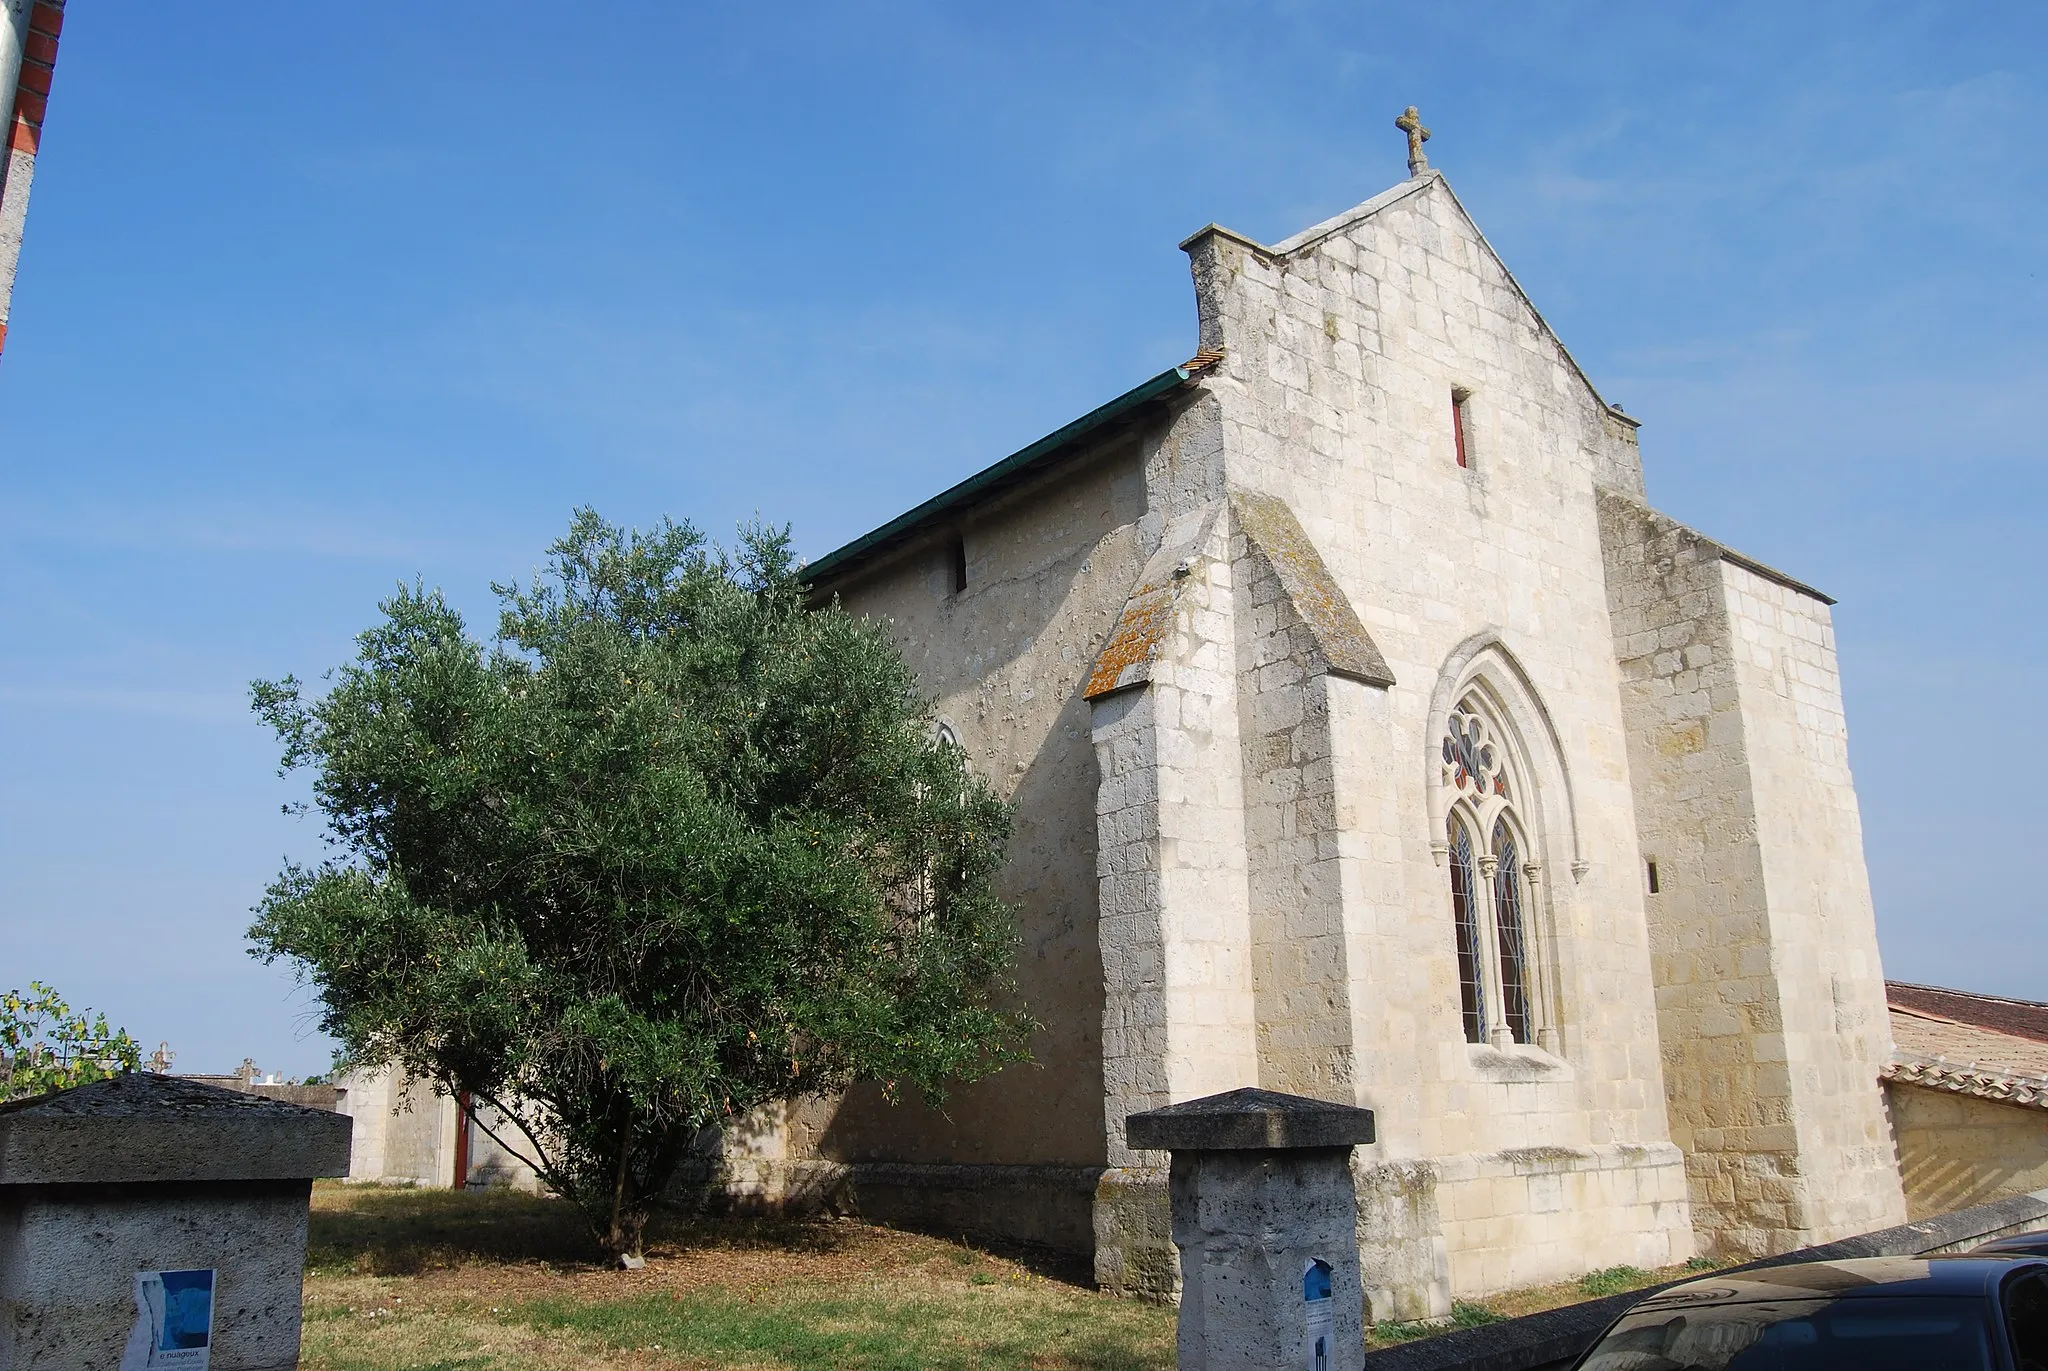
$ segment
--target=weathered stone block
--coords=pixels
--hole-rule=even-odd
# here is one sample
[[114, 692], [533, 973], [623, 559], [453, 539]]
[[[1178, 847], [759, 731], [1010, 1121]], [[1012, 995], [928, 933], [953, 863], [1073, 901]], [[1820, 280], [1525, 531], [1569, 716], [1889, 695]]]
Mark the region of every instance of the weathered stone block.
[[312, 1177], [347, 1174], [351, 1125], [348, 1117], [174, 1078], [134, 1074], [0, 1107], [0, 1368], [10, 1371], [115, 1368], [148, 1314], [143, 1273], [209, 1271], [207, 1330], [214, 1371], [278, 1371], [298, 1365], [307, 1211]]

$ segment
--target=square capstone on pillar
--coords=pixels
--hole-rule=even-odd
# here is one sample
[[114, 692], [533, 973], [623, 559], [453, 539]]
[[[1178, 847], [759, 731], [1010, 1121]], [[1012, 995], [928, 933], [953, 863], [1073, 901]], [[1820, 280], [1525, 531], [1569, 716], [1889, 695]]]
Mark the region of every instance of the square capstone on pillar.
[[1276, 1367], [1307, 1371], [1357, 1371], [1364, 1358], [1364, 1312], [1357, 1243], [1357, 1201], [1350, 1168], [1351, 1148], [1375, 1140], [1371, 1110], [1253, 1088], [1245, 1088], [1132, 1115], [1126, 1120], [1126, 1139], [1132, 1149], [1171, 1151], [1170, 1186], [1173, 1238], [1181, 1256], [1182, 1289], [1178, 1326], [1179, 1371], [1269, 1371]]
[[308, 1206], [313, 1178], [347, 1174], [352, 1123], [349, 1117], [168, 1076], [132, 1074], [0, 1106], [0, 1371], [24, 1368], [206, 1367], [210, 1371], [283, 1371], [298, 1365]]

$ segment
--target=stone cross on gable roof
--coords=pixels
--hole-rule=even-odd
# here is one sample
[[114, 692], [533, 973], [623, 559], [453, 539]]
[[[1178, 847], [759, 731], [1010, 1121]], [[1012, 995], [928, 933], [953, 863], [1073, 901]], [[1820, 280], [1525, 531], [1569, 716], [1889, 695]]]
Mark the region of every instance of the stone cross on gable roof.
[[1430, 130], [1422, 124], [1417, 106], [1411, 105], [1395, 121], [1396, 126], [1408, 135], [1408, 165], [1411, 178], [1428, 169], [1429, 165], [1423, 145], [1432, 135]]

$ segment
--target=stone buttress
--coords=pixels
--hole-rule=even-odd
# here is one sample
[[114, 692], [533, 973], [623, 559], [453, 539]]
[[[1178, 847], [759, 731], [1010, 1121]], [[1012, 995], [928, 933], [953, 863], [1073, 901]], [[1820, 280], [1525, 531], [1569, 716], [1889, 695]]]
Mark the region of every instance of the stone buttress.
[[1621, 494], [1601, 497], [1611, 607], [1624, 673], [1632, 777], [1646, 866], [1657, 884], [1648, 901], [1672, 1131], [1687, 1157], [1695, 1225], [1704, 1246], [1730, 1257], [1768, 1255], [1906, 1221], [1905, 1202], [1877, 1077], [1890, 1056], [1890, 1034], [1827, 596], [1741, 556]]

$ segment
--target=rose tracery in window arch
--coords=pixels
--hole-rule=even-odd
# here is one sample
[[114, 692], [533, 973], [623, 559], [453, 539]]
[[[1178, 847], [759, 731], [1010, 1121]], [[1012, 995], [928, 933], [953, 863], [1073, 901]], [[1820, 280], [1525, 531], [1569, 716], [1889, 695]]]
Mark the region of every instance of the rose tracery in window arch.
[[1508, 749], [1476, 691], [1452, 710], [1441, 745], [1443, 786], [1449, 801], [1445, 825], [1462, 1022], [1466, 1041], [1501, 1046], [1535, 1043], [1542, 1028], [1530, 915], [1536, 866], [1528, 860], [1526, 834], [1517, 805], [1523, 787], [1519, 777], [1512, 777]]

